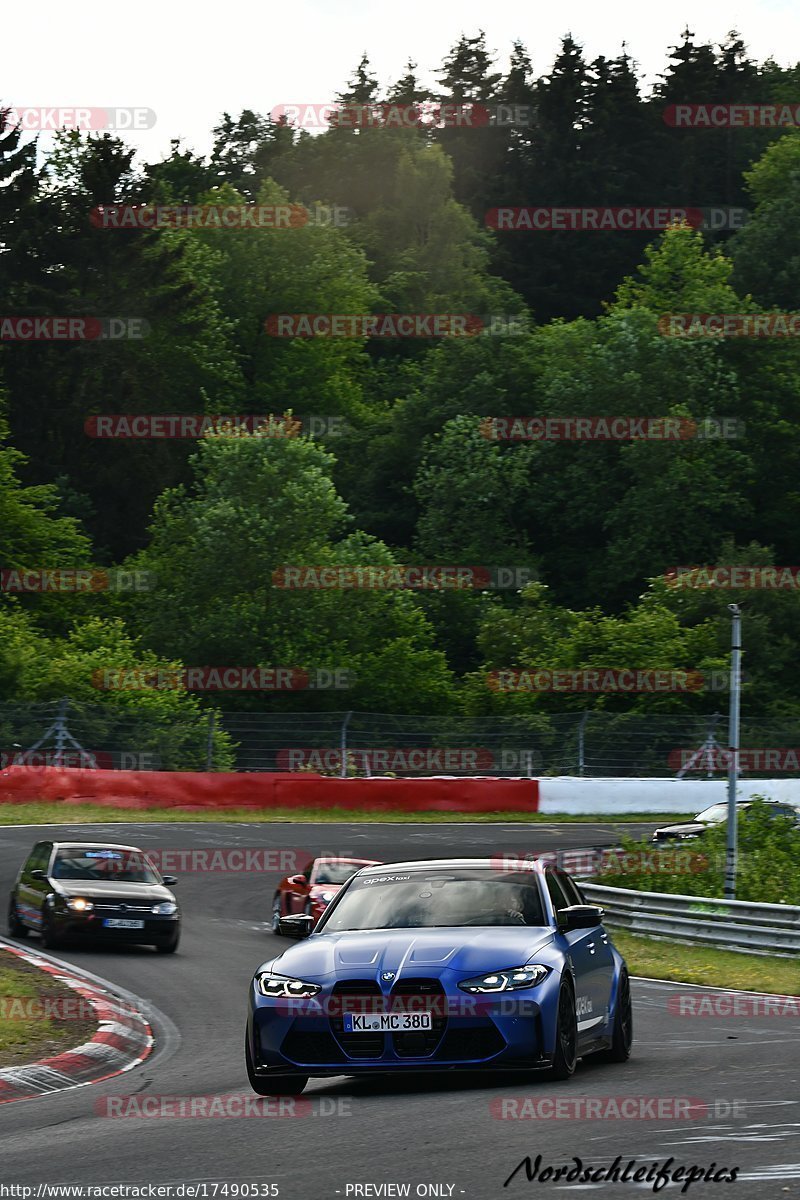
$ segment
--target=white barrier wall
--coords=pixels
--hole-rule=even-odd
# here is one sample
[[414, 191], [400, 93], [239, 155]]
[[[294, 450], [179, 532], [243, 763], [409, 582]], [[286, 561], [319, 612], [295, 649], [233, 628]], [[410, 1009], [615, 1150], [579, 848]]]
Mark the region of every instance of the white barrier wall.
[[[650, 812], [694, 815], [710, 804], [727, 800], [727, 781], [723, 779], [707, 780], [680, 780], [673, 778], [648, 778], [544, 777], [539, 779], [539, 811], [543, 813], [579, 815]], [[745, 799], [754, 794], [800, 806], [800, 780], [796, 779], [739, 781], [737, 788], [737, 799]]]

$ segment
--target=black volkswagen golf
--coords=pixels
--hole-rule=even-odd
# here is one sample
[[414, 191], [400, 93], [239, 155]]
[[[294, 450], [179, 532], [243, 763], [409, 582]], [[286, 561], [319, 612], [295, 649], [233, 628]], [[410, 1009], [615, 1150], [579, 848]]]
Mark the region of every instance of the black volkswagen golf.
[[111, 844], [39, 841], [21, 868], [10, 894], [8, 929], [10, 936], [23, 939], [32, 931], [39, 933], [44, 947], [56, 950], [66, 938], [153, 944], [160, 953], [173, 953], [177, 948], [180, 935], [180, 908], [168, 886], [178, 881], [170, 876], [162, 877], [143, 851], [135, 847]]

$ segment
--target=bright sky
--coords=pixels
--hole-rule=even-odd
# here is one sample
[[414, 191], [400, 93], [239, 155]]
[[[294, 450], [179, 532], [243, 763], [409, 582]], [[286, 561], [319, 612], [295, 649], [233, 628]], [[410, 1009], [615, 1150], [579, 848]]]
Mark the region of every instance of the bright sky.
[[784, 66], [800, 59], [800, 7], [795, 0], [706, 0], [700, 5], [652, 5], [636, 0], [600, 5], [593, 0], [573, 0], [568, 4], [491, 4], [483, 0], [462, 0], [456, 4], [438, 4], [429, 0], [294, 0], [283, 4], [246, 0], [228, 4], [199, 0], [178, 3], [110, 4], [76, 9], [57, 0], [37, 0], [36, 5], [8, 4], [3, 11], [0, 56], [0, 102], [17, 106], [133, 106], [155, 110], [155, 127], [125, 138], [150, 162], [168, 152], [171, 138], [178, 137], [200, 153], [211, 146], [210, 130], [224, 110], [236, 116], [244, 107], [265, 113], [282, 102], [325, 103], [342, 89], [365, 49], [381, 84], [398, 79], [409, 57], [418, 62], [422, 81], [432, 84], [440, 62], [462, 33], [472, 37], [482, 28], [504, 71], [512, 42], [518, 38], [527, 46], [537, 76], [549, 69], [564, 33], [569, 32], [583, 45], [587, 59], [619, 54], [622, 40], [650, 83], [664, 69], [669, 46], [677, 43], [687, 22], [699, 39], [718, 42], [734, 27], [741, 33], [757, 61], [771, 56]]

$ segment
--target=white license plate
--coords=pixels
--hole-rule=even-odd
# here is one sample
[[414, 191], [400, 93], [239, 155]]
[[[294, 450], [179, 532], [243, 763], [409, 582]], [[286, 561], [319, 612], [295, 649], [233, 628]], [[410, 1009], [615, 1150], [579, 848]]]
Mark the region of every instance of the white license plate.
[[430, 1030], [432, 1026], [431, 1013], [423, 1013], [377, 1014], [360, 1014], [350, 1013], [344, 1015], [344, 1033], [406, 1032]]
[[115, 918], [113, 919], [106, 919], [102, 922], [105, 928], [144, 930], [145, 924], [144, 920], [125, 919]]

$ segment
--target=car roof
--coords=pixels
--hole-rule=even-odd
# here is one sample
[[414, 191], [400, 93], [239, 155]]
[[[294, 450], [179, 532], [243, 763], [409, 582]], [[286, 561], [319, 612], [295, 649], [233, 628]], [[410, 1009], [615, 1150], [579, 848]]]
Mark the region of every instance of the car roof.
[[[53, 843], [54, 849], [106, 849], [113, 850], [132, 851], [138, 853], [145, 853], [138, 847], [108, 842], [99, 840], [94, 841], [78, 842], [68, 841], [70, 842], [58, 841]], [[40, 839], [44, 841], [48, 839]]]
[[486, 857], [439, 859], [426, 859], [387, 863], [362, 869], [358, 876], [372, 876], [390, 872], [430, 869], [451, 869], [460, 868], [477, 870], [481, 869], [499, 871], [510, 869], [502, 864], [518, 860], [520, 871], [530, 870], [535, 873], [542, 873], [546, 864], [535, 858], [515, 860], [513, 856], [498, 856]]
[[316, 857], [313, 861], [317, 863], [325, 863], [338, 862], [353, 863], [376, 864], [380, 861], [376, 860], [346, 856], [328, 855]]

